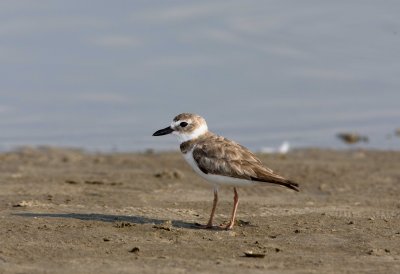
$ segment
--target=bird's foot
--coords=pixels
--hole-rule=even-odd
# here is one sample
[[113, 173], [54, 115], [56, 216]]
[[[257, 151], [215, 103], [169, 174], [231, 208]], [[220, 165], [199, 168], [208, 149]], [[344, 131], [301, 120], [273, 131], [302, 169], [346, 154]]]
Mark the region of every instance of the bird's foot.
[[224, 223], [220, 224], [219, 227], [225, 230], [231, 230], [233, 227], [234, 226], [234, 222], [229, 222], [228, 224]]

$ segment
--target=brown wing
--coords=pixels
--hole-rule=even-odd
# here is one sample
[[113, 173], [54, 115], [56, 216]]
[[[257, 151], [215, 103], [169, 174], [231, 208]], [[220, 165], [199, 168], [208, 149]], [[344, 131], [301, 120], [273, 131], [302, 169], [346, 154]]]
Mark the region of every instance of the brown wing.
[[218, 136], [214, 136], [209, 139], [198, 143], [193, 150], [193, 156], [199, 167], [204, 173], [234, 177], [234, 178], [265, 182], [282, 185], [298, 191], [296, 187], [299, 185], [276, 174], [270, 169], [262, 165], [262, 162], [251, 152], [246, 148], [238, 144], [223, 137]]

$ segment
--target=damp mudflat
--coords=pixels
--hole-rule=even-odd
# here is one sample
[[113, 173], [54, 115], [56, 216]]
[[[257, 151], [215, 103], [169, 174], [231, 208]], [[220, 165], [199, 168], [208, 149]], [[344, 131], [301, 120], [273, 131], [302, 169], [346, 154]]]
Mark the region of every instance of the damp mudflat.
[[[278, 172], [299, 182], [302, 190], [299, 194], [279, 187], [262, 185], [239, 188], [238, 224], [232, 231], [199, 229], [196, 223], [206, 223], [211, 208], [213, 195], [211, 186], [194, 173], [178, 153], [142, 154], [96, 154], [75, 150], [51, 148], [27, 148], [0, 155], [0, 273], [241, 273], [246, 271], [252, 273], [339, 273], [400, 273], [400, 152], [352, 150], [343, 151], [310, 149], [293, 151], [286, 155], [259, 155], [263, 162]], [[233, 190], [225, 186], [220, 193], [220, 201], [216, 215], [216, 223], [222, 223], [228, 219], [231, 211]]]

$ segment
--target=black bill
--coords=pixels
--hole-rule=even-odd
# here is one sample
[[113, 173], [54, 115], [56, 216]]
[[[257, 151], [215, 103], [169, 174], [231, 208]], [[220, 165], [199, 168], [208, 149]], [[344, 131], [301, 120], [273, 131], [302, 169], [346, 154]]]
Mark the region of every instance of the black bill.
[[154, 136], [160, 136], [169, 134], [173, 132], [174, 131], [170, 126], [168, 127], [167, 127], [163, 129], [161, 129], [157, 131], [152, 135]]

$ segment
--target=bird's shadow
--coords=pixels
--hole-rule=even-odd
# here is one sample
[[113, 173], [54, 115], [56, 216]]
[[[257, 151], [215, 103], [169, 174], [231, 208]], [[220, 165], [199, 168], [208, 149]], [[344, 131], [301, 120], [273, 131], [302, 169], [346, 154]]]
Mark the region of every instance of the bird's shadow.
[[[161, 225], [167, 222], [171, 222], [172, 227], [178, 228], [193, 229], [203, 229], [198, 223], [192, 223], [179, 220], [175, 220], [161, 219], [151, 218], [140, 216], [112, 215], [101, 214], [91, 213], [32, 213], [24, 212], [22, 213], [13, 213], [12, 215], [24, 217], [28, 217], [33, 218], [37, 217], [42, 218], [59, 218], [76, 219], [86, 221], [97, 221], [113, 223], [116, 222], [125, 222], [137, 224], [146, 224]], [[221, 230], [218, 226], [212, 229]]]

